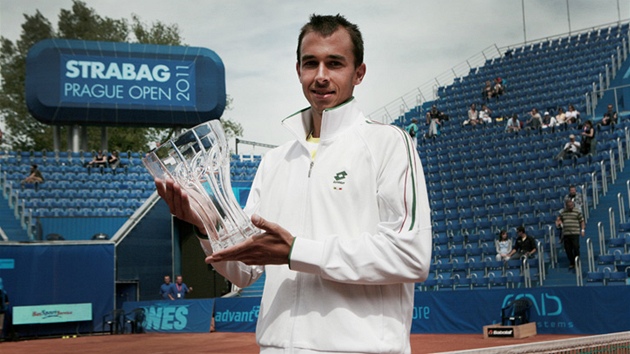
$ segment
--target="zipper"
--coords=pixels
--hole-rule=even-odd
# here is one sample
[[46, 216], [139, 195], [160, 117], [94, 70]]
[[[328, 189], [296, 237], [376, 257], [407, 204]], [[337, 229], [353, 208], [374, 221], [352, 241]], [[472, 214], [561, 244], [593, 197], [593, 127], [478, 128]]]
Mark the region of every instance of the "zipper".
[[311, 172], [314, 164], [314, 160], [311, 160], [309, 167], [308, 176], [309, 179], [311, 176]]

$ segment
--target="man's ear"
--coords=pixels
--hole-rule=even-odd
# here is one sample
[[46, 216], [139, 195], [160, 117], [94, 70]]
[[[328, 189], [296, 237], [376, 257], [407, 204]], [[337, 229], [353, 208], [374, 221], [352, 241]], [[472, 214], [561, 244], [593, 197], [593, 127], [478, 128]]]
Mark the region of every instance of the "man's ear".
[[364, 63], [363, 62], [360, 66], [355, 69], [355, 76], [354, 85], [359, 85], [362, 81], [365, 76], [366, 72], [366, 64]]
[[298, 77], [299, 79], [301, 75], [300, 63], [298, 60], [296, 63], [296, 70]]

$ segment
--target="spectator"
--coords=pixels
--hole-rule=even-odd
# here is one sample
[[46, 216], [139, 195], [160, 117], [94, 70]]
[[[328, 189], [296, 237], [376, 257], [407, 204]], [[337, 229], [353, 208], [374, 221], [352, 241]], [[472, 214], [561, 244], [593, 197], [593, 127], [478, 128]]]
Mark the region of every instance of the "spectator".
[[32, 164], [30, 170], [29, 175], [21, 181], [22, 188], [25, 184], [35, 184], [36, 189], [37, 189], [39, 184], [44, 182], [44, 180], [43, 176], [41, 172], [38, 168], [38, 164]]
[[486, 104], [484, 104], [483, 103], [482, 108], [479, 112], [479, 122], [482, 123], [490, 123], [492, 122], [492, 118], [491, 117], [492, 111], [488, 108]]
[[510, 260], [516, 259], [520, 259], [523, 257], [530, 258], [534, 257], [537, 250], [535, 238], [527, 235], [523, 226], [519, 226], [517, 229], [517, 238], [513, 248], [508, 255]]
[[482, 97], [485, 102], [489, 102], [489, 101], [494, 95], [494, 91], [492, 86], [491, 81], [487, 80], [483, 89], [482, 90]]
[[602, 126], [614, 125], [617, 124], [618, 117], [617, 112], [613, 110], [613, 105], [608, 103], [607, 110], [604, 114], [600, 124]]
[[543, 123], [542, 128], [545, 129], [550, 128], [555, 131], [555, 128], [558, 124], [557, 120], [555, 116], [551, 116], [548, 111], [545, 111], [543, 117]]
[[95, 155], [94, 153], [93, 159], [87, 163], [87, 167], [102, 167], [106, 166], [107, 162], [107, 159], [102, 150], [99, 150]]
[[521, 127], [521, 123], [518, 118], [518, 116], [515, 112], [510, 119], [508, 119], [506, 126], [506, 131], [509, 132], [516, 132], [520, 131]]
[[450, 118], [445, 114], [438, 110], [436, 105], [432, 105], [431, 109], [427, 112], [426, 117], [427, 123], [429, 126], [429, 131], [426, 137], [433, 137], [439, 135], [440, 131], [439, 128], [444, 120], [448, 120]]
[[107, 163], [110, 168], [115, 169], [119, 166], [120, 162], [119, 154], [117, 150], [113, 150], [107, 160]]
[[558, 125], [566, 124], [566, 115], [564, 109], [561, 107], [558, 108], [558, 113], [555, 117]]
[[9, 310], [9, 298], [7, 293], [3, 287], [3, 281], [0, 277], [0, 339], [7, 338], [6, 333], [4, 333], [5, 314], [7, 314]]
[[563, 148], [557, 156], [556, 154], [556, 159], [558, 160], [562, 160], [573, 156], [577, 156], [579, 155], [580, 147], [580, 142], [575, 141], [575, 135], [571, 134], [569, 137], [569, 142], [566, 143]]
[[474, 126], [478, 124], [479, 124], [479, 114], [476, 108], [476, 104], [474, 103], [470, 105], [470, 109], [468, 111], [468, 118], [464, 123], [463, 125], [470, 125]]
[[495, 80], [493, 90], [493, 96], [498, 98], [500, 96], [504, 93], [505, 89], [503, 83], [503, 81], [501, 77], [496, 77]]
[[[293, 140], [266, 153], [257, 170], [245, 210], [261, 233], [227, 249], [219, 250], [205, 249], [208, 255], [205, 261], [240, 288], [247, 286], [258, 280], [262, 270], [266, 273], [256, 337], [261, 352], [342, 353], [408, 353], [412, 314], [414, 307], [414, 284], [427, 279], [431, 258], [431, 225], [428, 195], [420, 158], [411, 147], [408, 134], [388, 125], [372, 124], [366, 120], [353, 96], [354, 87], [360, 84], [366, 72], [361, 35], [357, 27], [340, 15], [330, 16], [311, 15], [311, 21], [302, 28], [298, 41], [296, 69], [301, 87], [310, 107], [283, 120], [282, 124], [294, 134]], [[208, 238], [198, 207], [173, 180], [155, 181], [158, 191], [177, 218], [193, 223], [196, 234]]]
[[512, 249], [512, 240], [509, 238], [506, 230], [501, 230], [498, 238], [495, 242], [496, 254], [496, 261], [506, 261], [510, 258], [509, 255]]
[[189, 287], [184, 283], [183, 282], [183, 278], [181, 275], [177, 275], [176, 278], [175, 285], [174, 283], [172, 287], [173, 295], [174, 299], [179, 300], [184, 299], [186, 295], [187, 294], [193, 291], [193, 287]]
[[570, 104], [566, 113], [565, 114], [565, 119], [567, 124], [575, 124], [580, 122], [580, 113], [576, 110], [572, 104]]
[[569, 262], [569, 269], [575, 269], [575, 258], [580, 256], [580, 239], [579, 241], [580, 234], [583, 238], [585, 235], [585, 221], [581, 212], [576, 209], [573, 201], [569, 200], [566, 200], [565, 207], [557, 218], [556, 221], [556, 226], [562, 230], [562, 239]]
[[570, 185], [568, 194], [564, 197], [563, 204], [564, 205], [566, 205], [566, 202], [570, 200], [574, 203], [574, 209], [580, 213], [584, 213], [583, 205], [583, 201], [582, 194], [577, 192], [576, 186], [572, 185]]
[[173, 285], [171, 282], [171, 278], [169, 275], [165, 275], [164, 278], [164, 282], [160, 287], [160, 295], [162, 299], [167, 300], [174, 300], [174, 294]]
[[419, 128], [417, 124], [418, 120], [416, 118], [412, 118], [411, 122], [406, 128], [406, 130], [412, 139], [412, 143], [415, 150], [417, 147], [417, 134], [419, 130]]
[[541, 129], [542, 125], [542, 118], [536, 108], [533, 108], [530, 112], [530, 117], [526, 122], [526, 129], [529, 130], [537, 130]]
[[594, 140], [595, 136], [595, 131], [591, 121], [587, 120], [584, 124], [581, 134], [580, 152], [583, 156], [591, 153], [592, 144]]

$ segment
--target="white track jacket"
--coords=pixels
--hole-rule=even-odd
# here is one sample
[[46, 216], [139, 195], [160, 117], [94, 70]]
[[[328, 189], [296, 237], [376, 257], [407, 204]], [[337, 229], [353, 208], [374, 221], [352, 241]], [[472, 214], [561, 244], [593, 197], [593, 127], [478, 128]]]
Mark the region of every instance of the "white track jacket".
[[[310, 108], [285, 119], [282, 123], [295, 135], [296, 139], [266, 153], [257, 171], [245, 210], [250, 215], [255, 213], [285, 228], [296, 237], [290, 256], [290, 266], [265, 266], [266, 279], [257, 326], [257, 340], [263, 353], [410, 353], [409, 338], [413, 311], [414, 283], [426, 280], [430, 264], [432, 235], [429, 203], [422, 166], [417, 153], [413, 150], [409, 135], [400, 128], [367, 120], [352, 101], [324, 112], [319, 146], [315, 158], [311, 157], [304, 140], [311, 130]], [[236, 262], [215, 263], [216, 269], [239, 287], [250, 285], [259, 277], [249, 266]]]

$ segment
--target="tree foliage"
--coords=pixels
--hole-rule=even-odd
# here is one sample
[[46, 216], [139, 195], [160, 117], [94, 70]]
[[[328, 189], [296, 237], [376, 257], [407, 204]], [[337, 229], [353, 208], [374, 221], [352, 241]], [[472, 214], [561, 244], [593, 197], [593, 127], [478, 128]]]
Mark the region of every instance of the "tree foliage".
[[[71, 9], [60, 10], [56, 31], [48, 19], [38, 11], [33, 15], [25, 14], [20, 37], [15, 43], [5, 37], [0, 37], [0, 116], [4, 118], [7, 131], [3, 137], [9, 148], [23, 150], [53, 149], [53, 138], [52, 127], [39, 122], [29, 114], [25, 99], [26, 56], [32, 45], [44, 39], [55, 38], [118, 42], [126, 42], [165, 45], [184, 45], [179, 28], [176, 24], [167, 24], [157, 21], [149, 25], [143, 22], [138, 15], [132, 14], [131, 21], [100, 16], [83, 1], [74, 0]], [[171, 129], [115, 127], [108, 127], [108, 143], [110, 150], [133, 151], [145, 151], [150, 141], [164, 141], [175, 132]], [[101, 127], [87, 127], [87, 150], [96, 150], [100, 148]], [[228, 119], [223, 119], [229, 137], [242, 136], [243, 130], [239, 124]], [[65, 137], [71, 127], [60, 126], [61, 150], [68, 149]], [[226, 103], [226, 111], [230, 108], [231, 98]]]

